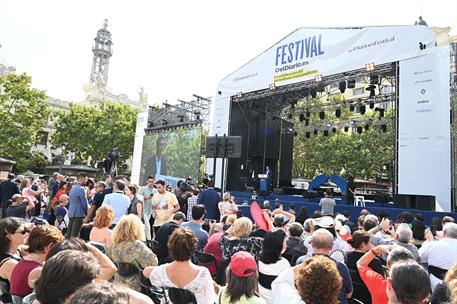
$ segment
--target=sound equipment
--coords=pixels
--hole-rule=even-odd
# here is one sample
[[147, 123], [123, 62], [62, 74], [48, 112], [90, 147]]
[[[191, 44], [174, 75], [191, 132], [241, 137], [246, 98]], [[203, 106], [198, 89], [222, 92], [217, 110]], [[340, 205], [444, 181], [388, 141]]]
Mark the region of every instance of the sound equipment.
[[395, 204], [395, 207], [402, 208], [413, 208], [422, 210], [435, 211], [436, 209], [436, 197], [431, 195], [421, 195], [401, 194], [395, 194], [393, 200]]
[[435, 211], [436, 209], [436, 198], [435, 196], [427, 195], [416, 195], [416, 200], [415, 204], [416, 208], [422, 210]]
[[414, 197], [413, 195], [403, 194], [395, 194], [393, 198], [394, 203], [396, 208], [404, 208], [406, 209], [411, 208], [415, 208]]

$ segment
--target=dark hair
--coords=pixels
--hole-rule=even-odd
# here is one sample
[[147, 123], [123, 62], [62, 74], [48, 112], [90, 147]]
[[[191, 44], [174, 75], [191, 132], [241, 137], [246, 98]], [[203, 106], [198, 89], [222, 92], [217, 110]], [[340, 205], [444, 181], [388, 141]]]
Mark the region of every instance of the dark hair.
[[381, 210], [378, 215], [379, 222], [380, 221], [381, 221], [386, 218], [390, 218], [391, 216], [389, 212], [384, 210]]
[[360, 231], [358, 230], [353, 233], [352, 237], [347, 240], [347, 243], [352, 246], [351, 247], [355, 249], [359, 249], [360, 248], [362, 244], [368, 244], [370, 241], [370, 235], [365, 231]]
[[47, 246], [51, 244], [53, 245], [62, 241], [63, 240], [63, 236], [61, 232], [57, 227], [50, 225], [41, 225], [34, 228], [29, 235], [27, 242], [28, 247], [27, 250], [28, 253], [40, 253], [44, 251]]
[[158, 136], [157, 140], [156, 141], [156, 149], [158, 147], [161, 141], [165, 141], [165, 138], [162, 136]]
[[289, 233], [291, 237], [300, 237], [303, 233], [304, 229], [302, 225], [300, 223], [296, 222], [292, 223], [291, 222], [289, 229]]
[[173, 217], [173, 220], [182, 221], [180, 220], [185, 221], [186, 219], [186, 217], [184, 213], [179, 211], [175, 213]]
[[360, 215], [358, 218], [358, 225], [363, 227], [364, 220], [366, 215]]
[[119, 191], [124, 191], [125, 187], [125, 183], [121, 180], [116, 180], [114, 183], [114, 184]]
[[417, 213], [416, 212], [415, 217], [418, 221], [422, 221], [423, 223], [424, 219], [424, 215], [421, 213]]
[[52, 246], [47, 254], [45, 259], [46, 261], [60, 252], [67, 250], [75, 250], [79, 251], [88, 252], [88, 248], [83, 240], [82, 240], [78, 238], [72, 238], [70, 239], [65, 239], [64, 241], [57, 243]]
[[268, 232], [265, 236], [262, 244], [261, 261], [266, 264], [270, 264], [275, 263], [280, 260], [282, 252], [283, 246], [284, 241], [286, 237], [286, 233], [281, 229], [272, 232]]
[[305, 216], [307, 216], [308, 212], [307, 208], [308, 207], [304, 206], [302, 207], [301, 207], [300, 211], [300, 215]]
[[0, 219], [0, 254], [4, 254], [8, 252], [10, 248], [9, 249], [11, 241], [7, 236], [9, 234], [14, 234], [19, 227], [24, 223], [24, 219], [19, 218], [15, 217], [5, 217], [7, 218]]
[[437, 228], [437, 230], [441, 231], [443, 227], [442, 224], [442, 219], [438, 217], [432, 217], [431, 221], [431, 225], [436, 226]]
[[244, 296], [247, 298], [249, 298], [255, 295], [258, 295], [257, 288], [258, 290], [258, 274], [252, 275], [245, 277], [239, 277], [235, 275], [229, 267], [227, 267], [227, 280], [226, 293], [229, 298], [229, 303], [235, 303], [240, 300], [240, 298]]
[[193, 188], [192, 191], [193, 195], [197, 196], [200, 192], [201, 191], [197, 188]]
[[205, 213], [205, 206], [201, 204], [198, 204], [192, 207], [192, 219], [195, 220], [201, 220]]
[[351, 216], [349, 211], [347, 210], [343, 210], [342, 213], [348, 220], [350, 217]]
[[196, 249], [198, 240], [194, 232], [188, 228], [178, 228], [173, 231], [168, 241], [168, 246], [170, 255], [173, 260], [180, 261], [189, 261]]
[[82, 288], [76, 291], [73, 296], [69, 302], [69, 304], [130, 304], [130, 297], [126, 289], [122, 286], [107, 282], [95, 282], [97, 283], [88, 284]]
[[154, 176], [148, 176], [147, 179], [148, 181], [150, 179], [155, 180]]
[[313, 219], [322, 217], [322, 214], [320, 210], [315, 210], [312, 215], [312, 217]]
[[274, 206], [275, 209], [277, 209], [281, 207], [281, 203], [280, 202], [276, 202]]
[[165, 181], [163, 180], [158, 180], [154, 183], [157, 184], [159, 184], [165, 187]]
[[95, 184], [98, 185], [104, 188], [103, 189], [107, 188], [106, 187], [106, 183], [102, 181], [99, 181]]
[[138, 191], [138, 187], [135, 185], [133, 184], [129, 184], [131, 185], [128, 185], [129, 190], [131, 191], [133, 195], [136, 195]]
[[414, 217], [412, 213], [408, 211], [404, 211], [403, 213], [402, 211], [401, 218], [403, 219], [403, 223], [407, 223], [408, 224], [412, 223]]
[[[426, 227], [423, 221], [419, 220], [414, 220], [416, 221], [413, 221], [412, 226], [413, 238], [417, 240], [424, 240], [425, 238], [425, 231]], [[417, 217], [415, 218], [417, 219]]]
[[368, 231], [376, 227], [379, 223], [378, 219], [377, 218], [373, 216], [374, 217], [369, 216], [371, 217], [365, 217], [363, 223], [363, 227], [365, 231]]
[[332, 196], [333, 192], [332, 189], [326, 189], [325, 194], [328, 196]]
[[294, 203], [290, 203], [289, 208], [291, 210], [295, 210], [296, 206], [296, 204]]
[[6, 177], [10, 180], [14, 179], [15, 177], [15, 175], [11, 173], [8, 173], [8, 177]]
[[83, 172], [79, 172], [77, 175], [78, 180], [80, 178], [87, 178], [87, 174]]
[[390, 279], [392, 288], [398, 301], [403, 304], [413, 304], [420, 303], [432, 293], [430, 278], [427, 272], [419, 264], [412, 262], [407, 263], [399, 263], [392, 267], [390, 274]]
[[45, 263], [40, 277], [37, 281], [35, 287], [37, 300], [41, 303], [52, 304], [58, 304], [62, 303], [77, 290], [85, 285], [90, 283], [98, 276], [100, 267], [96, 259], [91, 253], [72, 250], [65, 250], [52, 257]]
[[403, 247], [399, 246], [392, 249], [392, 250], [387, 257], [386, 261], [388, 267], [392, 267], [395, 264], [401, 261], [402, 262], [411, 261], [415, 261], [415, 258], [411, 252], [407, 249]]

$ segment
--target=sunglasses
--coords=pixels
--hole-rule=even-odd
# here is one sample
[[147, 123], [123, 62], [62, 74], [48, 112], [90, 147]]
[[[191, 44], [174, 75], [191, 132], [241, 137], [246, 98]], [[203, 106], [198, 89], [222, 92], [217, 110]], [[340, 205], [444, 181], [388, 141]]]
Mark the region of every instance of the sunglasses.
[[23, 229], [25, 230], [18, 231], [14, 233], [19, 233], [23, 235], [24, 235], [31, 232], [29, 231], [31, 230]]

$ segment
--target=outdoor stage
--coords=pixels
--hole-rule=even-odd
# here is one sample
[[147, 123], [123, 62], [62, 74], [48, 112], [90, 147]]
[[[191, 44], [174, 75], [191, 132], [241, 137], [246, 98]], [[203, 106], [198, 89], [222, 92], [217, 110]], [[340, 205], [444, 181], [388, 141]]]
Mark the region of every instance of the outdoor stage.
[[[336, 201], [335, 213], [341, 212], [345, 210], [349, 211], [351, 215], [351, 222], [356, 223], [362, 209], [366, 209], [372, 213], [378, 215], [381, 211], [385, 211], [389, 212], [392, 220], [396, 219], [401, 212], [408, 211], [414, 214], [421, 213], [424, 215], [426, 225], [430, 225], [432, 218], [437, 217], [441, 218], [446, 215], [452, 216], [457, 222], [457, 214], [453, 213], [430, 211], [415, 209], [407, 209], [397, 208], [392, 204], [386, 204], [374, 202], [375, 203], [367, 202], [365, 207], [359, 207], [352, 205], [347, 205], [345, 201], [338, 199]], [[259, 195], [257, 201], [260, 205], [265, 200], [269, 200], [273, 208], [276, 198], [284, 205], [284, 210], [288, 210], [291, 203], [294, 203], [296, 207], [295, 209], [297, 213], [300, 211], [301, 207], [306, 206], [308, 211], [308, 217], [311, 217], [313, 212], [316, 210], [320, 210], [319, 203], [320, 198], [312, 199], [306, 199], [300, 196], [286, 195], [281, 195], [277, 196], [273, 195], [269, 195], [265, 197]], [[235, 196], [239, 210], [243, 211], [243, 215], [250, 217], [252, 219], [250, 212], [250, 207], [245, 205], [240, 205], [246, 200], [251, 205], [251, 193], [247, 192], [239, 192], [235, 191], [230, 193]]]

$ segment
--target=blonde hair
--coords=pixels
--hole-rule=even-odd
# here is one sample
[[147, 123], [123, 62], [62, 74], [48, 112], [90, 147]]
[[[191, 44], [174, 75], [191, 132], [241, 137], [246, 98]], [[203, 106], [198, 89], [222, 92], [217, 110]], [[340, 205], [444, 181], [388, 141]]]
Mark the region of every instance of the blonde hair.
[[237, 217], [235, 214], [231, 214], [227, 216], [226, 220], [226, 224], [232, 224], [236, 221]]
[[101, 206], [96, 212], [96, 216], [94, 220], [94, 227], [101, 228], [110, 227], [115, 217], [114, 210], [111, 206]]
[[447, 272], [445, 276], [444, 281], [447, 282], [451, 295], [451, 302], [454, 303], [457, 299], [457, 261]]
[[133, 214], [129, 214], [122, 217], [119, 222], [114, 229], [112, 236], [112, 240], [114, 244], [119, 243], [123, 241], [129, 241], [144, 240], [144, 226], [138, 216]]
[[223, 195], [223, 200], [226, 201], [231, 199], [231, 194], [227, 192], [226, 191]]
[[241, 217], [241, 218], [236, 219], [232, 226], [234, 236], [241, 238], [246, 237], [248, 237], [252, 230], [253, 225], [251, 220], [249, 218], [245, 217]]

